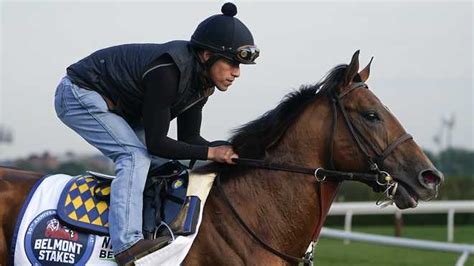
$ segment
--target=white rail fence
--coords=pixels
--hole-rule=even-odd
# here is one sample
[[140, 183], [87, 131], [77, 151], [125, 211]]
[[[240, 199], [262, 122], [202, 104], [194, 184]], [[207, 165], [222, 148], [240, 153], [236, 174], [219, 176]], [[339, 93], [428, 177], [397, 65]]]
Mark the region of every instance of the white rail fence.
[[455, 213], [474, 213], [474, 201], [435, 201], [431, 202], [421, 202], [418, 207], [414, 209], [400, 210], [394, 206], [390, 206], [381, 209], [372, 202], [363, 202], [333, 203], [330, 209], [329, 215], [345, 215], [345, 221], [344, 231], [325, 228], [321, 231], [321, 236], [342, 239], [348, 244], [350, 240], [389, 245], [442, 251], [462, 253], [455, 266], [462, 266], [468, 258], [470, 254], [474, 254], [474, 245], [449, 243], [433, 241], [411, 239], [376, 235], [372, 234], [358, 233], [351, 232], [353, 215], [369, 215], [392, 214], [400, 218], [402, 214], [447, 213], [447, 241], [452, 242], [454, 238], [454, 219]]
[[447, 213], [447, 241], [452, 242], [454, 238], [454, 223], [455, 213], [474, 213], [474, 200], [469, 200], [467, 201], [442, 201], [420, 202], [417, 208], [412, 209], [400, 210], [394, 206], [390, 206], [383, 208], [376, 206], [374, 202], [359, 202], [337, 203], [333, 203], [331, 207], [328, 215], [345, 215], [345, 225], [344, 227], [345, 231], [350, 232], [352, 227], [352, 215], [369, 215], [392, 214], [399, 217], [406, 214], [423, 214]]

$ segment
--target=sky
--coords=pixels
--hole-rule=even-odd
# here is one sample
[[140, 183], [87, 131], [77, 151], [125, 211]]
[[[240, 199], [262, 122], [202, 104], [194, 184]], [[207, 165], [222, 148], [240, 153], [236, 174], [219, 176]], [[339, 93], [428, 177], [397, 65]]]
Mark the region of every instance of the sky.
[[[245, 23], [252, 32], [261, 52], [257, 65], [241, 66], [241, 76], [226, 93], [215, 92], [204, 108], [201, 134], [209, 140], [229, 138], [232, 129], [254, 119], [276, 106], [285, 95], [305, 84], [315, 84], [335, 65], [349, 62], [354, 51], [361, 49], [360, 63], [363, 67], [374, 56], [368, 86], [396, 116], [421, 147], [437, 152], [441, 147], [432, 140], [441, 130], [442, 118], [455, 118], [452, 136], [452, 146], [474, 149], [473, 40], [473, 3], [469, 1], [325, 1], [251, 1], [236, 1], [238, 9], [237, 17]], [[53, 103], [55, 88], [65, 73], [66, 67], [99, 49], [123, 43], [161, 43], [173, 40], [189, 40], [198, 23], [211, 15], [220, 13], [223, 1], [123, 1], [119, 2], [105, 1], [1, 1], [0, 125], [11, 130], [14, 138], [11, 144], [0, 143], [0, 159], [12, 159], [46, 151], [59, 154], [69, 151], [81, 154], [99, 153], [57, 119]], [[173, 121], [169, 136], [176, 137], [176, 127]], [[441, 145], [446, 146], [447, 141], [444, 137]]]

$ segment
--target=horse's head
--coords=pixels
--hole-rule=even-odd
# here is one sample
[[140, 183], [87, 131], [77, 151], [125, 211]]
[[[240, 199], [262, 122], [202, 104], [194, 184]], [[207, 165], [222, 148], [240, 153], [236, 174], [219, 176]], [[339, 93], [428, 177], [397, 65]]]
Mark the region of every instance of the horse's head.
[[438, 187], [444, 180], [442, 173], [438, 171], [422, 150], [407, 133], [394, 115], [368, 88], [365, 82], [369, 78], [370, 64], [360, 72], [358, 72], [359, 64], [358, 59], [359, 51], [357, 51], [341, 76], [339, 84], [335, 88], [331, 96], [335, 103], [333, 109], [337, 109], [338, 118], [336, 127], [344, 130], [337, 130], [334, 136], [333, 161], [335, 169], [367, 172], [369, 167], [374, 168], [376, 163], [379, 170], [387, 172], [399, 184], [394, 194], [394, 201], [399, 208], [403, 209], [417, 206], [418, 199], [429, 200], [437, 196]]

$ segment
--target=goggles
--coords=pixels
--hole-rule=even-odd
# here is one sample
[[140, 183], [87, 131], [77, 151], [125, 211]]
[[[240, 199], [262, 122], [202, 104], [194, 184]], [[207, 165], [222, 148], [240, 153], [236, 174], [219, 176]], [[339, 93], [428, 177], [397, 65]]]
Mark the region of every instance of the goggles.
[[260, 51], [256, 46], [245, 46], [238, 48], [235, 54], [234, 55], [234, 60], [241, 63], [246, 64], [255, 64], [255, 59], [258, 58]]

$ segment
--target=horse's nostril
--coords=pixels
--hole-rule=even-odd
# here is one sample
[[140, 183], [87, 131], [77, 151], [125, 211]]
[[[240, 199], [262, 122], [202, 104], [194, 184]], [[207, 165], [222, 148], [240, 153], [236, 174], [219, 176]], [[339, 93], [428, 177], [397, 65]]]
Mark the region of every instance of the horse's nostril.
[[432, 185], [436, 186], [440, 184], [441, 183], [443, 179], [440, 173], [437, 173], [437, 171], [429, 170], [424, 170], [426, 171], [422, 171], [421, 176], [423, 180], [426, 185]]

